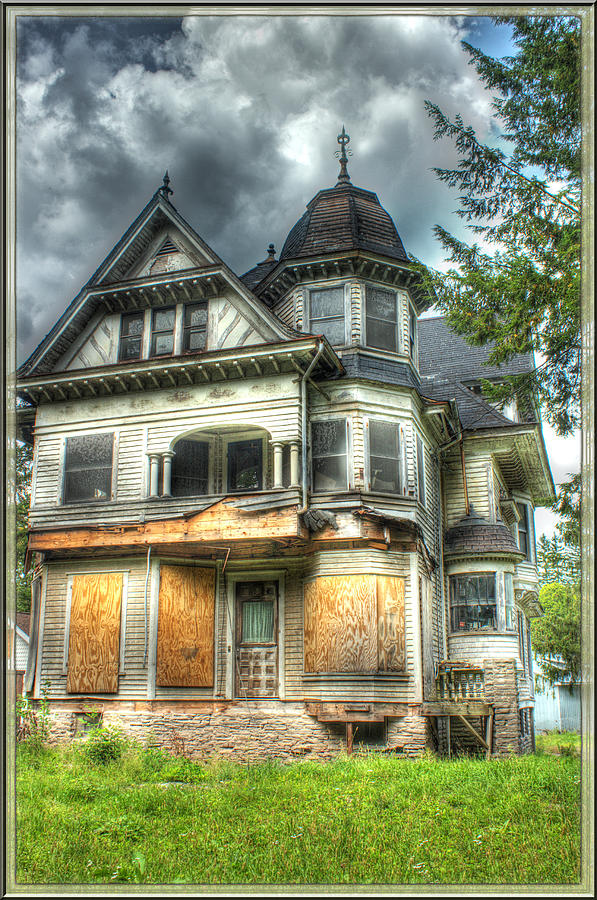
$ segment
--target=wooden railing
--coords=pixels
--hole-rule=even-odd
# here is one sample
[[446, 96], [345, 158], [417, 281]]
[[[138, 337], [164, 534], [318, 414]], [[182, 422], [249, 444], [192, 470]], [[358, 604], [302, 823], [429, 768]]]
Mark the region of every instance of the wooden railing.
[[484, 669], [460, 663], [442, 663], [436, 680], [438, 700], [461, 701], [484, 698]]

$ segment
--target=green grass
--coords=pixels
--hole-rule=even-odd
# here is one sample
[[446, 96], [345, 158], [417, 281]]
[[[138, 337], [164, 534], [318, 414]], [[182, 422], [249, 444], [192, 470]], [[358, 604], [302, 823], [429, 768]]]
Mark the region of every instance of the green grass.
[[581, 737], [579, 732], [567, 732], [551, 731], [536, 735], [536, 749], [538, 754], [547, 753], [565, 755], [580, 756], [581, 746]]
[[31, 884], [129, 882], [207, 884], [270, 884], [573, 883], [579, 880], [580, 776], [578, 759], [568, 756], [538, 755], [497, 760], [424, 758], [413, 761], [372, 754], [340, 757], [332, 763], [300, 762], [290, 765], [193, 764], [155, 751], [129, 750], [122, 761], [99, 766], [86, 761], [75, 748], [46, 750], [36, 756], [20, 745], [17, 760], [18, 825], [17, 838], [18, 882]]

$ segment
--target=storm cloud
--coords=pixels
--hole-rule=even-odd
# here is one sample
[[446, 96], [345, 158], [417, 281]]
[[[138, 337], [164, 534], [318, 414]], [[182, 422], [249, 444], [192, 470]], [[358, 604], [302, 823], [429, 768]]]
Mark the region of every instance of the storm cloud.
[[461, 111], [483, 136], [490, 127], [491, 97], [476, 76], [459, 42], [486, 27], [486, 20], [433, 16], [193, 16], [185, 18], [36, 17], [20, 16], [17, 47], [18, 357], [26, 358], [161, 183], [163, 172], [169, 169], [177, 209], [229, 265], [240, 274], [263, 258], [271, 240], [279, 251], [288, 232], [317, 190], [334, 185], [338, 168], [334, 156], [342, 123], [351, 136], [350, 174], [355, 184], [376, 191], [395, 221], [407, 249], [433, 265], [441, 265], [440, 249], [430, 234], [434, 222], [447, 222], [457, 202], [429, 169], [454, 161], [452, 146], [433, 142], [432, 126], [422, 107], [428, 97], [450, 113]]

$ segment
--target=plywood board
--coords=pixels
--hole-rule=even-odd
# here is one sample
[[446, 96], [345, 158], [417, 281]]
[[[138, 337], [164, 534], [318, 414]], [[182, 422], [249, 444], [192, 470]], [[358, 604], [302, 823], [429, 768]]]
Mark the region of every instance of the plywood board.
[[123, 577], [121, 573], [74, 575], [72, 586], [67, 673], [67, 693], [116, 693], [118, 689], [118, 678]]
[[405, 613], [404, 609], [405, 583], [405, 578], [386, 576], [377, 576], [377, 617], [378, 661], [379, 671], [392, 671], [403, 672], [406, 667], [405, 636]]
[[305, 586], [304, 668], [306, 672], [375, 672], [377, 667], [376, 590], [375, 575], [350, 575], [319, 577]]
[[214, 651], [215, 570], [211, 568], [161, 565], [159, 587], [156, 685], [182, 687], [208, 687], [213, 685]]

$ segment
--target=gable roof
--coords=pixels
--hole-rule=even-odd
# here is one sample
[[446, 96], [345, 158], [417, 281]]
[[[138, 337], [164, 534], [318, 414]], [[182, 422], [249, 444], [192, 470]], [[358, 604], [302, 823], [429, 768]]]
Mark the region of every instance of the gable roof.
[[[18, 370], [20, 377], [49, 372], [72, 342], [83, 330], [102, 303], [102, 292], [113, 291], [124, 285], [128, 287], [138, 282], [146, 283], [147, 278], [129, 280], [131, 269], [137, 259], [146, 255], [151, 243], [165, 226], [171, 225], [179, 231], [202, 259], [203, 265], [184, 271], [188, 273], [207, 271], [210, 275], [217, 274], [250, 306], [267, 327], [268, 335], [273, 338], [295, 338], [299, 332], [280, 321], [264, 303], [256, 297], [231, 269], [224, 263], [177, 211], [161, 191], [157, 191], [89, 279], [50, 331]], [[180, 277], [181, 272], [165, 273], [156, 276], [160, 282]]]

